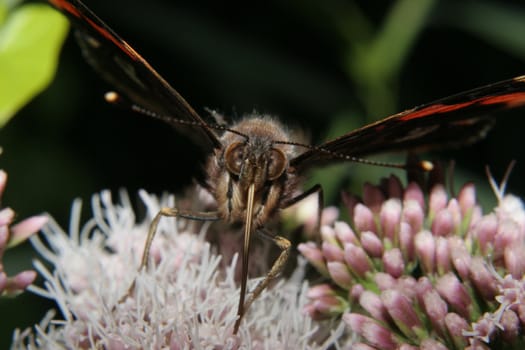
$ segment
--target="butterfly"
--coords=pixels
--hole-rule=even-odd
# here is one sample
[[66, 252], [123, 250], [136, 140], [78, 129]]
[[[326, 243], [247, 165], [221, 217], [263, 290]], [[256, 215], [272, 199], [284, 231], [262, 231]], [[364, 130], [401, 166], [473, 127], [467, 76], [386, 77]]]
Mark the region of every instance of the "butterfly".
[[[215, 198], [218, 207], [212, 212], [188, 212], [173, 208], [163, 208], [153, 219], [146, 241], [141, 268], [147, 264], [149, 251], [159, 220], [165, 216], [182, 217], [197, 220], [222, 220], [243, 225], [244, 241], [242, 256], [242, 275], [237, 320], [233, 328], [234, 334], [238, 331], [242, 318], [253, 301], [282, 271], [291, 250], [291, 241], [270, 231], [264, 226], [282, 210], [315, 192], [322, 204], [322, 188], [317, 185], [297, 195], [303, 174], [312, 168], [345, 161], [364, 161], [359, 157], [387, 151], [419, 150], [472, 143], [484, 137], [495, 122], [490, 113], [502, 109], [525, 106], [525, 75], [471, 90], [410, 109], [357, 129], [317, 146], [306, 145], [294, 140], [277, 120], [261, 116], [249, 116], [230, 126], [212, 124], [204, 120], [190, 105], [146, 60], [81, 2], [77, 0], [47, 0], [56, 8], [67, 16], [75, 27], [77, 40], [87, 61], [117, 91], [106, 95], [108, 102], [123, 104], [136, 111], [167, 122], [188, 137], [209, 155], [205, 170], [204, 186]], [[264, 279], [253, 289], [246, 301], [248, 268], [251, 238], [254, 233], [273, 241], [281, 251], [279, 256]], [[420, 163], [420, 168], [429, 168], [428, 163]]]

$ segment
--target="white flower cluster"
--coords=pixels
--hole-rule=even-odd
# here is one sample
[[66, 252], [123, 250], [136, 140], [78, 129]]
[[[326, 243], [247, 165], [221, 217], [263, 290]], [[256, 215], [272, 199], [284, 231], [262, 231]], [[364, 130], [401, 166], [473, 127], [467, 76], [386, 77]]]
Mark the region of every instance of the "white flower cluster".
[[[339, 335], [334, 334], [318, 346], [311, 339], [317, 330], [310, 318], [303, 313], [306, 297], [307, 284], [303, 282], [302, 267], [287, 281], [283, 280], [256, 300], [243, 320], [238, 334], [233, 336], [232, 331], [235, 322], [239, 291], [234, 280], [234, 268], [236, 260], [224, 271], [219, 268], [220, 256], [215, 255], [203, 238], [203, 232], [199, 235], [191, 231], [192, 223], [182, 219], [162, 218], [151, 251], [152, 264], [145, 271], [137, 272], [149, 224], [161, 206], [173, 205], [173, 198], [158, 199], [142, 191], [140, 195], [147, 209], [146, 218], [137, 225], [134, 211], [127, 196], [121, 193], [121, 204], [114, 204], [108, 191], [94, 196], [91, 204], [95, 216], [80, 228], [80, 202], [74, 202], [69, 233], [64, 232], [55, 222], [48, 225], [42, 238], [33, 239], [34, 248], [52, 265], [52, 272], [41, 262], [36, 260], [35, 267], [45, 279], [44, 288], [31, 286], [31, 291], [56, 302], [62, 317], [56, 318], [50, 312], [39, 325], [21, 332], [17, 330], [14, 335], [12, 349], [192, 349], [284, 349], [289, 348], [312, 349], [327, 349]], [[135, 278], [135, 287], [131, 295], [119, 302]], [[254, 287], [255, 280], [250, 280], [248, 285]]]

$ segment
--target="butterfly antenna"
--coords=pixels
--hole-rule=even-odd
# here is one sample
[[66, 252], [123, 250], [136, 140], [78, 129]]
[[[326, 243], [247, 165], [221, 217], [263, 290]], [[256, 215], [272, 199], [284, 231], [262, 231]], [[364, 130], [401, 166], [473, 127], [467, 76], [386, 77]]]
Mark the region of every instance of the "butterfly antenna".
[[310, 150], [323, 152], [335, 158], [337, 158], [352, 162], [370, 165], [374, 166], [387, 167], [391, 168], [406, 169], [415, 167], [426, 172], [431, 171], [434, 166], [432, 162], [425, 160], [419, 161], [415, 164], [399, 163], [386, 162], [382, 161], [378, 161], [351, 156], [341, 153], [331, 151], [322, 147], [311, 146], [311, 145], [287, 141], [277, 141], [274, 143], [296, 146], [306, 148]]
[[111, 91], [106, 93], [104, 97], [107, 102], [116, 105], [122, 106], [140, 114], [153, 118], [160, 120], [169, 124], [187, 125], [192, 126], [197, 126], [205, 128], [209, 128], [222, 131], [229, 132], [236, 134], [248, 140], [249, 138], [248, 136], [236, 130], [229, 128], [224, 125], [218, 124], [210, 124], [203, 122], [185, 120], [179, 119], [169, 116], [160, 114], [138, 105], [131, 102], [122, 97], [121, 95], [113, 91]]

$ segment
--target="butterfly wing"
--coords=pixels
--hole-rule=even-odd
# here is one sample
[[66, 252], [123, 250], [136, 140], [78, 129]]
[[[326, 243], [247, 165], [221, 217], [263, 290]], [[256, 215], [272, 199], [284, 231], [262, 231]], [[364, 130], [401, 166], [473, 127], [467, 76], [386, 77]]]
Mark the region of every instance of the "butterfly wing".
[[213, 148], [221, 147], [221, 143], [216, 135], [196, 112], [177, 91], [168, 84], [151, 66], [147, 61], [81, 2], [77, 0], [48, 0], [52, 5], [67, 16], [75, 27], [77, 39], [88, 62], [100, 75], [118, 91], [135, 104], [165, 117], [180, 120], [188, 124], [173, 122], [178, 131], [189, 137], [207, 153], [211, 152]]
[[402, 112], [355, 130], [307, 151], [292, 159], [290, 164], [300, 172], [311, 167], [344, 161], [346, 157], [356, 157], [389, 151], [414, 150], [424, 150], [434, 148], [452, 147], [472, 143], [484, 137], [494, 123], [494, 119], [488, 115], [497, 110], [516, 107], [525, 105], [525, 75], [512, 79], [485, 86], [455, 95]]

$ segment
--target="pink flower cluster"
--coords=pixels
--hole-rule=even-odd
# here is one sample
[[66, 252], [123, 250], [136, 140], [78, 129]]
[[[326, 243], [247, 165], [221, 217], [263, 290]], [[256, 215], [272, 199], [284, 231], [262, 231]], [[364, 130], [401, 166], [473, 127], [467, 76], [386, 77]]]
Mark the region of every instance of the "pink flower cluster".
[[476, 199], [476, 191], [472, 184], [465, 185], [456, 197], [450, 198], [441, 184], [434, 187], [427, 198], [419, 186], [413, 183], [404, 188], [398, 178], [390, 177], [379, 186], [365, 185], [362, 203], [352, 196], [344, 197], [354, 226], [341, 221], [321, 228], [322, 240], [320, 244], [309, 242], [299, 245], [299, 250], [330, 282], [312, 287], [309, 292], [310, 302], [305, 309], [313, 319], [323, 319], [341, 315], [351, 330], [359, 335], [361, 342], [354, 345], [354, 349], [485, 349], [495, 343], [517, 348], [523, 344], [523, 330], [525, 326], [525, 213], [522, 202], [517, 197], [500, 195], [498, 205], [492, 213], [484, 215]]
[[[28, 287], [33, 282], [36, 277], [36, 272], [29, 270], [20, 272], [9, 278], [4, 270], [4, 266], [2, 260], [4, 254], [6, 250], [15, 246], [23, 242], [33, 234], [41, 229], [47, 220], [47, 216], [35, 216], [31, 217], [11, 226], [15, 216], [15, 212], [10, 207], [0, 208], [0, 295], [15, 295]], [[5, 171], [0, 170], [0, 198], [2, 197], [7, 183], [7, 175]]]

